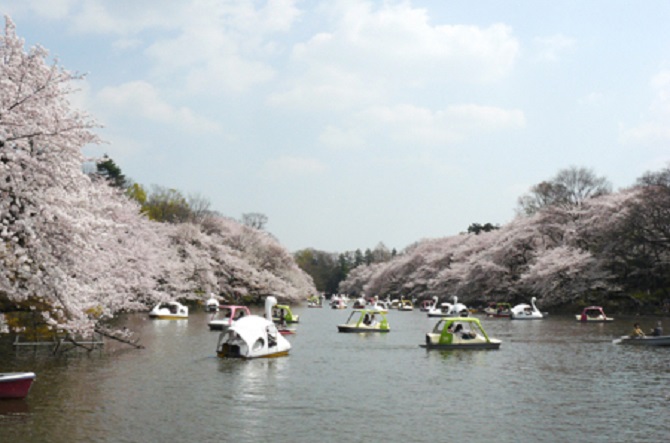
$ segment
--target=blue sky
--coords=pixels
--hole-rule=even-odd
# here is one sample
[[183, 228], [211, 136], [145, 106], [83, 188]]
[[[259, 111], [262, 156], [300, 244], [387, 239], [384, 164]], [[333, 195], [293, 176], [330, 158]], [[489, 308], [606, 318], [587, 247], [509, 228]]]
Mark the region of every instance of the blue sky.
[[629, 186], [644, 172], [668, 166], [670, 155], [670, 1], [635, 2], [611, 0], [573, 1], [357, 1], [85, 0], [1, 0], [0, 12], [10, 15], [28, 46], [41, 44], [69, 70], [88, 74], [73, 102], [93, 115], [104, 126], [99, 132], [106, 144], [84, 150], [89, 155], [109, 154], [132, 180], [148, 187], [155, 184], [208, 198], [213, 208], [235, 219], [248, 212], [262, 212], [270, 218], [267, 227], [289, 251], [309, 247], [335, 252], [376, 247], [379, 242], [399, 250], [420, 239], [455, 235], [474, 223], [506, 224], [513, 218], [517, 199], [535, 184], [572, 165], [590, 168], [598, 175], [607, 177], [616, 189]]

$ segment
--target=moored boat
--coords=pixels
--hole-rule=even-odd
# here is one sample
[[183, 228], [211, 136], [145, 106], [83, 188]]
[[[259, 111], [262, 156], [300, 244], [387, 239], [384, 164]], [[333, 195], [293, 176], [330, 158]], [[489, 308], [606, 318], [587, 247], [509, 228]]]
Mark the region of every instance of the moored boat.
[[0, 399], [14, 399], [23, 398], [27, 396], [29, 392], [36, 375], [32, 372], [13, 372], [11, 373], [0, 373]]
[[243, 317], [251, 315], [249, 308], [245, 306], [233, 305], [220, 305], [218, 313], [212, 316], [208, 324], [209, 330], [226, 330], [238, 320]]
[[390, 327], [384, 312], [382, 311], [371, 309], [353, 310], [345, 324], [337, 324], [338, 332], [390, 332]]
[[598, 306], [590, 306], [583, 309], [582, 313], [575, 316], [577, 321], [586, 322], [600, 322], [613, 321], [614, 319], [606, 316], [602, 307]]
[[187, 319], [189, 310], [187, 306], [185, 306], [180, 303], [176, 301], [171, 301], [167, 302], [163, 302], [156, 305], [149, 313], [149, 317], [153, 319], [165, 319], [172, 320]]
[[412, 301], [407, 299], [402, 299], [399, 304], [398, 309], [400, 311], [413, 311], [414, 307]]
[[458, 318], [445, 318], [440, 320], [435, 326], [432, 331], [426, 334], [425, 343], [419, 346], [429, 349], [442, 349], [446, 350], [455, 349], [497, 349], [501, 346], [501, 341], [497, 339], [489, 337], [486, 333], [479, 320], [474, 317], [462, 317]]

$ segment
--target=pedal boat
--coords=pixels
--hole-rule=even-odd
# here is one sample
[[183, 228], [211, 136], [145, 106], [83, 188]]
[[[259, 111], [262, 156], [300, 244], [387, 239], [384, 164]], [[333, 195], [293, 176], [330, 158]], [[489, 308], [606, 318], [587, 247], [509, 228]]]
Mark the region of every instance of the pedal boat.
[[362, 333], [370, 332], [381, 333], [390, 332], [390, 328], [385, 312], [374, 309], [352, 310], [346, 323], [337, 325], [338, 332], [353, 332]]
[[313, 296], [309, 298], [308, 299], [308, 308], [323, 308], [323, 300], [321, 297], [317, 296]]
[[13, 372], [11, 373], [0, 373], [0, 399], [18, 399], [26, 397], [28, 394], [35, 378], [35, 373], [31, 372]]
[[497, 318], [502, 317], [510, 317], [512, 307], [510, 303], [502, 302], [491, 302], [484, 310], [485, 314], [489, 317], [495, 317]]
[[530, 305], [522, 303], [515, 306], [511, 309], [510, 314], [510, 319], [515, 320], [524, 320], [543, 319], [544, 317], [543, 313], [539, 311], [535, 304], [536, 298], [532, 296]]
[[281, 323], [282, 320], [289, 324], [292, 323], [299, 323], [299, 315], [292, 313], [291, 308], [287, 305], [277, 305], [273, 308], [272, 315], [272, 320], [276, 323]]
[[399, 304], [398, 309], [400, 311], [413, 311], [414, 307], [412, 301], [406, 299], [402, 299]]
[[[218, 358], [241, 358], [245, 359], [262, 358], [272, 358], [288, 355], [291, 346], [287, 339], [280, 333], [273, 321], [257, 315], [251, 315], [242, 317], [226, 330], [220, 334], [216, 350]], [[276, 298], [271, 296], [266, 299], [265, 305], [267, 318], [270, 316], [272, 306], [276, 305]]]
[[251, 315], [249, 308], [245, 306], [231, 305], [220, 305], [218, 313], [212, 316], [208, 324], [209, 330], [219, 330], [223, 331], [226, 330], [238, 320], [243, 317]]
[[212, 294], [210, 298], [205, 302], [205, 311], [208, 312], [217, 312], [219, 308], [219, 301], [215, 298], [213, 294]]
[[479, 320], [474, 317], [468, 317], [466, 318], [445, 318], [440, 320], [434, 327], [432, 332], [427, 333], [425, 338], [426, 342], [420, 346], [427, 349], [440, 349], [444, 350], [463, 349], [497, 349], [501, 346], [501, 341], [497, 339], [489, 337], [486, 333]]
[[189, 308], [176, 301], [171, 301], [167, 302], [163, 302], [156, 305], [149, 313], [149, 317], [153, 319], [179, 320], [188, 318]]
[[591, 306], [583, 309], [582, 313], [580, 315], [576, 315], [576, 320], [583, 322], [600, 322], [613, 321], [614, 318], [607, 317], [603, 310], [603, 308], [599, 306]]
[[427, 312], [428, 317], [459, 318], [464, 317], [468, 317], [470, 313], [466, 305], [458, 303], [458, 299], [455, 295], [452, 298], [454, 302], [453, 304], [446, 302], [442, 303], [437, 307], [437, 299], [433, 308]]

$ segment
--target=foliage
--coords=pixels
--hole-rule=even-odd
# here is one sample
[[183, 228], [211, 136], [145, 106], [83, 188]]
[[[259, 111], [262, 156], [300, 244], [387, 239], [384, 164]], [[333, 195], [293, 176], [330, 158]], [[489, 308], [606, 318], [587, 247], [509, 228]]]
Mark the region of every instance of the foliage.
[[382, 263], [391, 260], [397, 253], [394, 248], [391, 252], [381, 241], [373, 250], [367, 249], [364, 255], [360, 249], [337, 254], [321, 251], [310, 248], [296, 252], [294, 256], [298, 266], [312, 277], [318, 291], [328, 294], [334, 294], [338, 292], [340, 283], [346, 279], [350, 271], [364, 265], [368, 267], [376, 263]]
[[585, 200], [607, 194], [611, 192], [611, 185], [605, 177], [597, 177], [593, 171], [585, 168], [578, 168], [574, 166], [559, 171], [555, 177], [548, 181], [544, 181], [532, 187], [529, 193], [519, 198], [518, 202], [519, 208], [518, 212], [529, 215], [533, 214], [542, 209], [552, 206], [561, 206], [568, 207], [581, 205]]
[[[549, 199], [525, 216], [519, 216], [510, 223], [487, 232], [472, 224], [468, 233], [445, 238], [424, 240], [408, 248], [392, 260], [373, 266], [355, 268], [340, 285], [340, 291], [352, 294], [424, 298], [458, 295], [460, 299], [470, 303], [482, 303], [493, 300], [515, 302], [526, 301], [535, 295], [541, 307], [564, 306], [590, 300], [611, 301], [618, 304], [621, 299], [631, 300], [631, 306], [640, 306], [640, 292], [649, 296], [643, 302], [652, 304], [651, 311], [668, 305], [670, 286], [670, 167], [656, 173], [646, 173], [634, 187], [614, 193], [607, 192], [606, 179], [596, 180], [584, 170], [573, 168], [569, 173], [559, 174], [553, 185], [571, 186], [571, 191], [550, 204]], [[569, 177], [584, 181], [578, 186]]]
[[123, 174], [119, 166], [110, 158], [105, 154], [101, 160], [96, 163], [97, 173], [105, 177], [112, 186], [123, 189], [127, 188], [128, 184], [126, 178]]

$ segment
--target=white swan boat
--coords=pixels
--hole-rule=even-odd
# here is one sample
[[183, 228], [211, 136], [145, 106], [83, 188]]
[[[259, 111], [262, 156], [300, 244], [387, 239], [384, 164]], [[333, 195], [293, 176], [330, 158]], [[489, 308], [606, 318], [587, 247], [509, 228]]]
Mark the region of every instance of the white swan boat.
[[440, 320], [435, 326], [432, 331], [426, 334], [425, 343], [419, 346], [429, 349], [441, 349], [445, 350], [460, 349], [497, 349], [501, 346], [501, 341], [497, 339], [489, 337], [482, 326], [478, 318], [471, 317], [461, 317], [457, 318], [445, 318]]
[[353, 310], [346, 323], [337, 325], [338, 332], [389, 332], [390, 328], [385, 313], [381, 311], [371, 309]]
[[284, 356], [288, 355], [291, 346], [287, 339], [279, 332], [275, 324], [270, 319], [272, 314], [271, 309], [277, 302], [276, 298], [271, 296], [266, 299], [265, 305], [267, 318], [255, 315], [246, 316], [239, 319], [225, 331], [220, 334], [216, 349], [218, 357], [225, 358], [229, 357], [249, 359], [256, 358], [268, 358]]
[[583, 309], [582, 313], [575, 316], [577, 321], [586, 322], [603, 322], [612, 321], [615, 319], [606, 316], [602, 307], [598, 306], [590, 306]]
[[249, 308], [245, 306], [231, 305], [221, 305], [217, 314], [213, 315], [208, 323], [209, 330], [226, 330], [238, 320], [243, 317], [251, 315]]
[[173, 320], [188, 319], [189, 308], [176, 301], [170, 301], [168, 302], [162, 302], [156, 305], [149, 313], [149, 317], [153, 319], [164, 319]]
[[205, 303], [205, 308], [206, 312], [217, 312], [219, 309], [219, 302], [212, 293], [209, 298]]
[[347, 309], [347, 305], [346, 300], [342, 298], [337, 296], [335, 296], [331, 299], [330, 306], [333, 309]]
[[[446, 302], [440, 304], [439, 306], [431, 308], [427, 313], [428, 317], [442, 317], [446, 318], [457, 317], [469, 317], [469, 311], [466, 305], [458, 302], [458, 296], [453, 296], [452, 298], [454, 302], [453, 304]], [[437, 305], [437, 299], [435, 296], [435, 305]]]
[[530, 305], [522, 303], [515, 306], [510, 310], [510, 319], [515, 320], [521, 320], [544, 319], [544, 314], [535, 306], [536, 297], [532, 297]]

